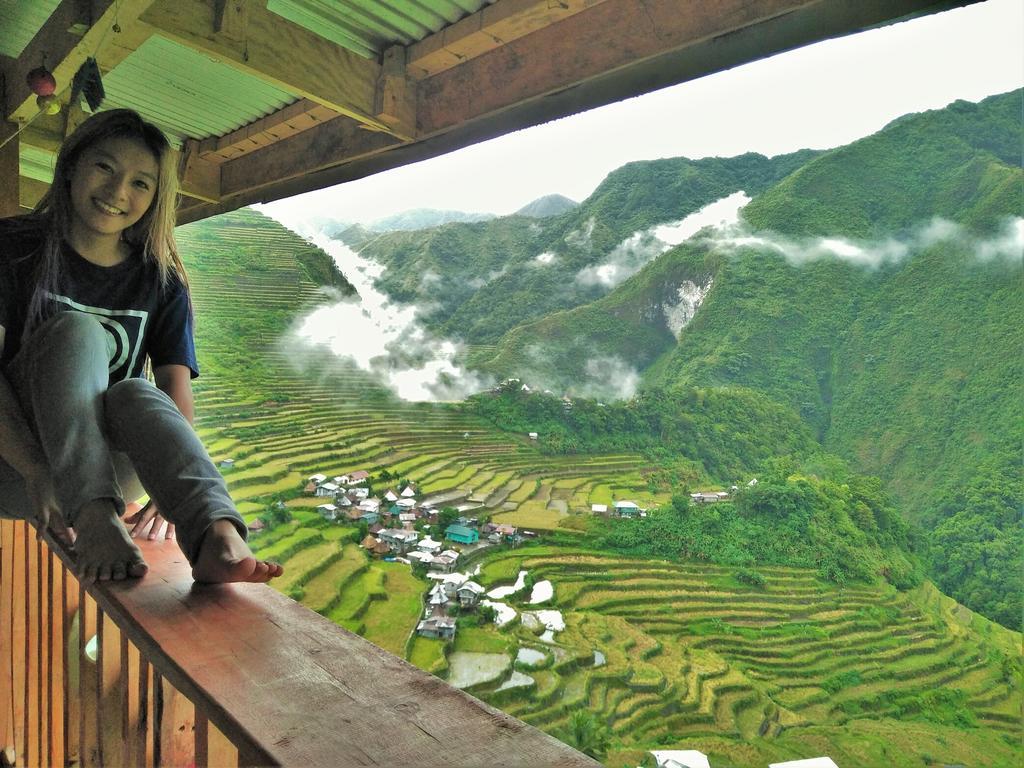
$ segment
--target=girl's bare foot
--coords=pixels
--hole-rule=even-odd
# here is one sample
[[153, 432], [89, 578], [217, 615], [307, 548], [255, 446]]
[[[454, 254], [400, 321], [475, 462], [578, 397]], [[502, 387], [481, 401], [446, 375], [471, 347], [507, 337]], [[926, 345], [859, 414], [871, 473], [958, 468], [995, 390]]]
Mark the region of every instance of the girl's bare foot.
[[226, 519], [220, 519], [211, 524], [202, 537], [199, 552], [192, 571], [195, 581], [205, 583], [248, 582], [265, 582], [282, 574], [284, 568], [278, 564], [256, 559], [232, 522]]
[[78, 575], [81, 580], [88, 582], [113, 580], [117, 581], [141, 577], [149, 570], [141, 554], [117, 516], [114, 504], [108, 500], [97, 500], [82, 507], [75, 521], [75, 547]]

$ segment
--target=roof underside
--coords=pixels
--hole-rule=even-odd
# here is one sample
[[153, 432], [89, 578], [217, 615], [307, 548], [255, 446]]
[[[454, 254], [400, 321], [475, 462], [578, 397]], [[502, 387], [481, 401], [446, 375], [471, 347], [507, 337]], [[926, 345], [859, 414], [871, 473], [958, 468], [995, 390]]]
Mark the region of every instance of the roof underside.
[[[181, 222], [334, 184], [425, 158], [501, 134], [711, 73], [799, 46], [971, 2], [967, 0], [583, 0], [115, 0], [28, 0], [0, 5], [0, 62], [5, 83], [7, 125], [0, 122], [0, 143], [17, 134], [0, 152], [0, 168], [20, 167], [18, 190], [0, 194], [0, 215], [34, 204], [50, 179], [54, 154], [64, 136], [85, 117], [79, 105], [68, 105], [72, 76], [88, 56], [98, 61], [107, 97], [100, 108], [132, 107], [165, 130], [180, 149], [184, 193]], [[58, 116], [41, 115], [24, 81], [28, 71], [44, 63], [55, 75], [64, 109]]]

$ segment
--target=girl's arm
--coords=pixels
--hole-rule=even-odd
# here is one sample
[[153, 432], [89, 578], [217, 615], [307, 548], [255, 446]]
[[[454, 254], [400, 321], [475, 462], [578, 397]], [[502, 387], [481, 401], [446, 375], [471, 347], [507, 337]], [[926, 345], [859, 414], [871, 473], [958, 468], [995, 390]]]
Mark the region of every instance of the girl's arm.
[[188, 366], [173, 364], [154, 367], [154, 377], [156, 386], [173, 400], [188, 422], [192, 425], [194, 418], [194, 406], [191, 382], [191, 372]]

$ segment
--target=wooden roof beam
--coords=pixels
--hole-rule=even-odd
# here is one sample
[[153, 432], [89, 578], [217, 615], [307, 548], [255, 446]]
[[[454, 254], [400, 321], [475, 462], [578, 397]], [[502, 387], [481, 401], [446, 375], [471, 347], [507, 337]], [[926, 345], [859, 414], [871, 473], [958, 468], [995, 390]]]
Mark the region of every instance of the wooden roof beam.
[[219, 16], [217, 4], [200, 0], [157, 0], [140, 19], [155, 32], [217, 59], [241, 71], [354, 119], [370, 129], [395, 134], [406, 140], [413, 138], [379, 117], [376, 111], [378, 81], [381, 75], [381, 64], [363, 58], [267, 10], [265, 0], [230, 0]]
[[141, 42], [136, 25], [138, 17], [154, 0], [95, 0], [90, 4], [75, 0], [63, 0], [18, 58], [10, 62], [4, 72], [6, 87], [4, 113], [10, 121], [24, 123], [38, 115], [38, 108], [25, 80], [28, 72], [46, 61], [46, 66], [55, 76], [59, 94], [69, 89], [75, 73], [88, 56], [96, 57], [101, 69], [108, 70], [114, 67]]
[[410, 76], [418, 80], [438, 74], [517, 39], [560, 21], [605, 1], [601, 0], [500, 0], [408, 47], [408, 69]]
[[[973, 0], [861, 0], [855, 3], [837, 0], [609, 0], [420, 82], [418, 128], [423, 137], [461, 126], [466, 122], [559, 95], [565, 114], [688, 80], [832, 37], [853, 33], [908, 16], [968, 4]], [[566, 40], [586, 41], [580, 45], [565, 45]]]
[[[333, 128], [338, 120], [225, 165], [224, 194], [218, 206], [193, 205], [182, 211], [180, 222], [192, 221], [256, 202], [267, 202], [348, 181], [432, 157], [524, 128], [696, 78], [819, 41], [890, 23], [907, 17], [970, 4], [978, 0], [770, 0], [606, 0], [600, 4], [417, 82], [416, 141], [385, 143], [373, 140], [363, 132]], [[271, 150], [279, 152], [272, 164], [260, 165]], [[274, 166], [292, 171], [274, 179]], [[566, 40], [586, 41], [578, 45], [565, 45]]]
[[200, 156], [210, 162], [219, 164], [260, 149], [275, 142], [300, 133], [339, 117], [339, 113], [305, 98], [296, 102], [223, 136], [207, 138], [200, 142], [198, 151]]

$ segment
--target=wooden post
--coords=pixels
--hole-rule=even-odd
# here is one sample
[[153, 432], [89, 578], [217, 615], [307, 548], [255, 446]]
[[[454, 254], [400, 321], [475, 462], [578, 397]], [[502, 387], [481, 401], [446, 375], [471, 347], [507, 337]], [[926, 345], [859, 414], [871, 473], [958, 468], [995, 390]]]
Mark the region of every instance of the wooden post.
[[14, 552], [15, 522], [10, 520], [0, 520], [0, 633], [3, 641], [0, 645], [0, 751], [7, 763], [13, 763], [15, 756], [14, 692], [13, 646], [14, 624]]
[[95, 602], [82, 585], [80, 585], [79, 635], [78, 640], [79, 653], [78, 662], [79, 669], [78, 692], [79, 716], [78, 720], [79, 738], [79, 765], [85, 768], [102, 768], [99, 751], [100, 685], [99, 656], [95, 660], [89, 657], [86, 652], [89, 642], [97, 633], [97, 628], [103, 617]]
[[49, 732], [50, 740], [49, 755], [52, 765], [65, 765], [67, 756], [66, 719], [66, 627], [67, 623], [65, 581], [65, 568], [55, 553], [49, 552], [51, 593], [50, 604], [49, 652], [50, 682], [49, 711], [47, 716], [50, 724]]
[[27, 639], [27, 555], [28, 527], [22, 520], [14, 524], [15, 533], [12, 538], [11, 547], [13, 551], [12, 578], [13, 590], [10, 654], [11, 652], [12, 679], [11, 694], [14, 737], [13, 742], [15, 757], [18, 763], [26, 762], [28, 736], [27, 731], [27, 716], [25, 695], [26, 685]]
[[124, 753], [123, 730], [127, 701], [123, 693], [121, 677], [122, 667], [121, 657], [123, 646], [121, 632], [108, 614], [104, 613], [98, 628], [99, 654], [97, 665], [99, 676], [99, 692], [98, 731], [100, 751], [100, 763], [106, 768], [114, 768], [122, 765], [126, 768], [131, 768], [129, 764], [123, 762]]
[[4, 144], [0, 150], [0, 218], [5, 218], [17, 215], [20, 211], [20, 178], [18, 125], [5, 121], [0, 121], [0, 144]]
[[70, 571], [61, 563], [63, 598], [63, 678], [61, 682], [63, 696], [62, 707], [63, 739], [65, 764], [80, 764], [80, 746], [78, 725], [80, 708], [80, 663], [78, 634], [81, 630], [80, 623], [80, 587]]

